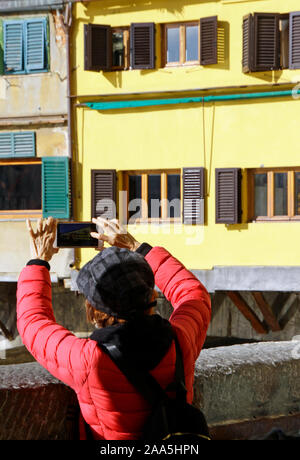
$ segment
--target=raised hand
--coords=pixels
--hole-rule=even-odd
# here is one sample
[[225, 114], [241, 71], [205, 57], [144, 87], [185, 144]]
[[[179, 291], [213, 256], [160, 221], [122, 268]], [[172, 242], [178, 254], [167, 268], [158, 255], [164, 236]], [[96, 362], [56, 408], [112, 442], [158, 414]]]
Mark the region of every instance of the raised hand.
[[33, 229], [31, 223], [29, 219], [26, 220], [27, 228], [29, 232], [30, 237], [30, 241], [31, 257], [35, 259], [39, 259], [47, 261], [50, 261], [53, 255], [57, 253], [59, 249], [54, 247], [53, 246], [56, 237], [57, 221], [51, 217], [47, 219], [39, 219], [37, 223], [37, 228], [35, 232]]
[[98, 233], [92, 231], [91, 236], [101, 241], [106, 242], [112, 246], [116, 246], [122, 248], [126, 248], [134, 252], [141, 244], [130, 234], [129, 234], [125, 228], [121, 226], [117, 219], [108, 220], [101, 217], [92, 219], [99, 229]]

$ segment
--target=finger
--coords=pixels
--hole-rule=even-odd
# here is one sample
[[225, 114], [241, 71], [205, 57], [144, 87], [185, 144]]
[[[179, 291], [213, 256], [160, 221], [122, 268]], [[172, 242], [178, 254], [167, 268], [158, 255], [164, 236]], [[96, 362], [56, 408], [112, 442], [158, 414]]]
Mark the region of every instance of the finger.
[[26, 219], [26, 222], [27, 228], [29, 232], [32, 237], [35, 235], [33, 230], [32, 228], [31, 221], [28, 219]]
[[43, 229], [43, 223], [41, 218], [39, 218], [37, 224], [37, 233], [41, 233]]
[[116, 219], [111, 219], [110, 223], [111, 222], [112, 222], [118, 230], [119, 228], [120, 230], [120, 225], [118, 219], [114, 218]]
[[100, 240], [107, 242], [109, 242], [110, 238], [106, 235], [97, 233], [95, 232], [91, 232], [90, 234], [92, 237], [97, 239]]

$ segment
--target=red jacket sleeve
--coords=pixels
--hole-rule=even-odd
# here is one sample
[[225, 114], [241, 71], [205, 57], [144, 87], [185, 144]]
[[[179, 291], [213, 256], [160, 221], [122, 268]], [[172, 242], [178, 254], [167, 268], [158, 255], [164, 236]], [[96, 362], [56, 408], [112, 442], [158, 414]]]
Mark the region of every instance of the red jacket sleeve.
[[145, 258], [150, 265], [154, 273], [156, 285], [163, 293], [174, 309], [170, 319], [171, 324], [183, 335], [185, 344], [188, 345], [195, 361], [198, 357], [206, 337], [208, 327], [211, 315], [211, 303], [210, 296], [206, 289], [199, 280], [165, 249], [160, 247], [154, 247], [148, 253]]
[[19, 277], [17, 291], [17, 328], [24, 344], [37, 361], [50, 372], [54, 376], [73, 388], [75, 391], [79, 389], [85, 381], [90, 369], [91, 358], [97, 342], [78, 338], [66, 329], [56, 323], [52, 307], [52, 299], [50, 274], [47, 268], [43, 266], [33, 265], [24, 267]]

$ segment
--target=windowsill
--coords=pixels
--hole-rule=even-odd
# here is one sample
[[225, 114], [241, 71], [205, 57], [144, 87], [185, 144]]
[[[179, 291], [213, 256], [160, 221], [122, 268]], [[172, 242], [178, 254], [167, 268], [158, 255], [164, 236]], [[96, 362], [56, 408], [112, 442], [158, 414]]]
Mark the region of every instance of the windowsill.
[[283, 222], [283, 223], [290, 222], [300, 222], [300, 216], [286, 217], [276, 216], [274, 217], [259, 217], [250, 221], [251, 223], [255, 223], [276, 222], [278, 223]]
[[51, 71], [48, 69], [44, 69], [46, 70], [41, 70], [33, 72], [28, 73], [24, 72], [8, 73], [4, 73], [0, 76], [5, 77], [5, 79], [10, 78], [17, 78], [21, 76], [36, 76], [42, 74], [49, 73], [50, 75]]
[[191, 67], [200, 66], [200, 62], [196, 61], [191, 62], [181, 63], [176, 62], [172, 63], [166, 63], [163, 68], [167, 68], [182, 67], [180, 68]]
[[3, 220], [9, 220], [20, 219], [24, 220], [28, 218], [33, 218], [35, 219], [42, 218], [42, 210], [37, 210], [27, 211], [21, 210], [23, 211], [0, 211], [0, 221]]

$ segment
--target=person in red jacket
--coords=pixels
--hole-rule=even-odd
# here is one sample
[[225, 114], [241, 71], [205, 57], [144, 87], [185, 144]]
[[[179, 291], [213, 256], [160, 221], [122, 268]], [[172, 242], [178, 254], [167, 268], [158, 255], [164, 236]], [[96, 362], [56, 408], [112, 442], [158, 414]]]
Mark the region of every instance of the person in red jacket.
[[[86, 301], [88, 316], [96, 325], [95, 332], [87, 339], [77, 338], [72, 332], [57, 324], [52, 310], [50, 270], [49, 262], [58, 249], [53, 247], [56, 231], [56, 221], [51, 218], [45, 221], [39, 219], [36, 232], [27, 221], [33, 257], [23, 269], [19, 277], [17, 291], [17, 327], [24, 344], [38, 362], [54, 376], [75, 390], [82, 416], [91, 429], [93, 438], [97, 440], [135, 440], [140, 438], [144, 424], [151, 411], [151, 407], [129, 382], [109, 357], [98, 345], [97, 340], [102, 339], [115, 344], [134, 359], [137, 367], [149, 371], [165, 390], [174, 379], [176, 353], [173, 334], [177, 336], [182, 351], [187, 392], [187, 402], [192, 403], [193, 395], [194, 365], [203, 345], [210, 319], [210, 296], [199, 280], [164, 248], [157, 246], [153, 247], [146, 243], [141, 244], [122, 228], [116, 220], [108, 221], [98, 218], [97, 222], [102, 224], [105, 232], [92, 235], [111, 245], [100, 252], [80, 270], [77, 281]], [[169, 321], [154, 313], [153, 305], [156, 297], [155, 284], [174, 307]]]

